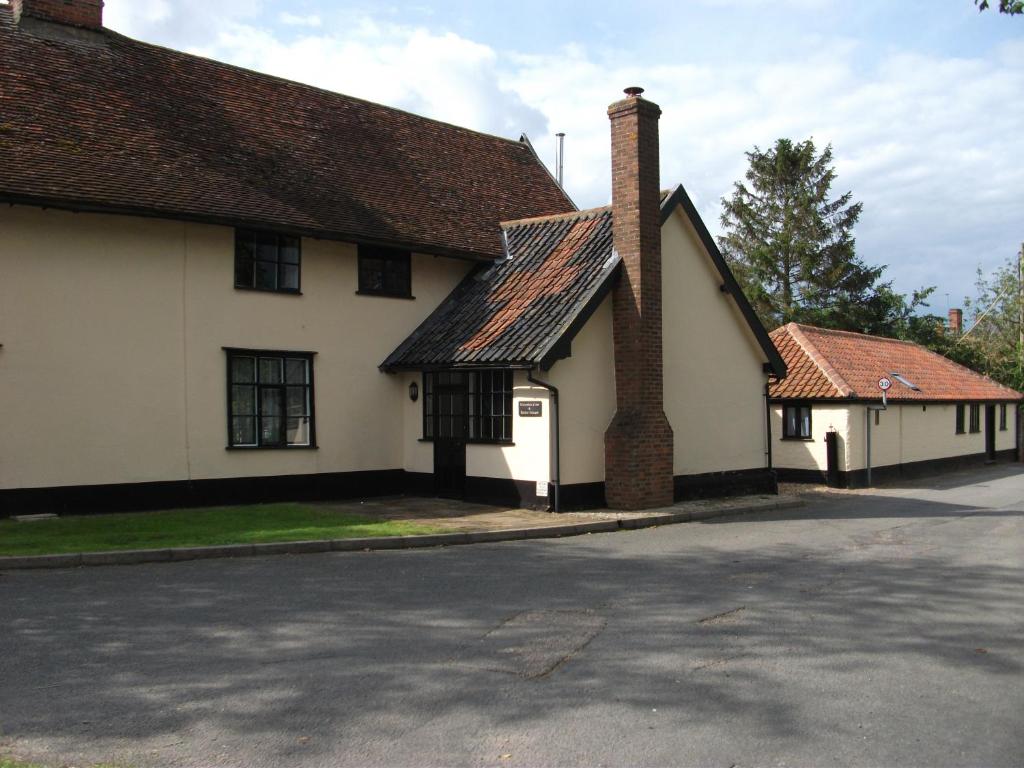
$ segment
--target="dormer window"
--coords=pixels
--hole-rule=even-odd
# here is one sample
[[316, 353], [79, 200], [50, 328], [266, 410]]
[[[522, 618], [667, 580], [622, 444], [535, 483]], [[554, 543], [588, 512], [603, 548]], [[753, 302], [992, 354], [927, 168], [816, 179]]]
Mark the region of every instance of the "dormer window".
[[235, 233], [235, 288], [288, 293], [300, 293], [301, 240], [297, 237], [262, 231], [237, 229]]

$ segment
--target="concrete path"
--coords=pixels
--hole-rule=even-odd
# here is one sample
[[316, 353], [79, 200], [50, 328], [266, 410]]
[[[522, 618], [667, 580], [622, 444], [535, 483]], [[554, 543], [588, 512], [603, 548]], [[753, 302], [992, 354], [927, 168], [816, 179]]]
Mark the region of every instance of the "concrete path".
[[1024, 587], [1024, 477], [1020, 469], [1003, 467], [922, 486], [828, 496], [795, 510], [592, 536], [449, 548], [0, 573], [0, 752], [55, 765], [103, 762], [138, 766], [591, 765], [1020, 766], [1024, 748]]

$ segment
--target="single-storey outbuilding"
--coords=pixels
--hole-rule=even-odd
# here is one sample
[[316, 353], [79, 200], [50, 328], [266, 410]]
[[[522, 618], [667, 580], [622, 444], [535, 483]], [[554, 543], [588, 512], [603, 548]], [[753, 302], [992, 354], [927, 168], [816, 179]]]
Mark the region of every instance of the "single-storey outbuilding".
[[[897, 477], [931, 473], [977, 462], [1013, 459], [1018, 457], [1018, 407], [1024, 395], [912, 342], [790, 323], [773, 331], [770, 336], [786, 363], [788, 375], [770, 383], [772, 449], [779, 480], [822, 482], [827, 480], [831, 467], [833, 484], [854, 487]], [[884, 379], [889, 386], [884, 399], [879, 383]], [[828, 442], [834, 441], [830, 463]]]

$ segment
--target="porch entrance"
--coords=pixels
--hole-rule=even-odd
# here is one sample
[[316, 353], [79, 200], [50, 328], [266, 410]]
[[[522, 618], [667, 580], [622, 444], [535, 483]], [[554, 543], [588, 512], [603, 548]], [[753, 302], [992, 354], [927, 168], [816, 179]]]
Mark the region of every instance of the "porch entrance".
[[435, 494], [447, 498], [462, 498], [465, 492], [466, 472], [466, 445], [469, 431], [467, 374], [463, 372], [441, 372], [434, 375], [431, 390], [426, 395], [432, 399], [431, 406], [433, 426], [434, 466]]

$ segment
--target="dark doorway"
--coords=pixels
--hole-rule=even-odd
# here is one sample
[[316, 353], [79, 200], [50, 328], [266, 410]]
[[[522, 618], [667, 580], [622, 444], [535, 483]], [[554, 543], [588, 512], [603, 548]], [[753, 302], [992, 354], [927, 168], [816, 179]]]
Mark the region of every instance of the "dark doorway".
[[430, 395], [432, 399], [435, 491], [440, 497], [459, 498], [464, 497], [466, 474], [466, 445], [468, 434], [468, 399], [466, 374], [462, 372], [444, 372], [436, 374]]
[[985, 405], [985, 445], [986, 459], [989, 461], [994, 461], [996, 457], [996, 409], [995, 405]]

